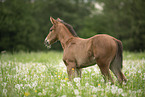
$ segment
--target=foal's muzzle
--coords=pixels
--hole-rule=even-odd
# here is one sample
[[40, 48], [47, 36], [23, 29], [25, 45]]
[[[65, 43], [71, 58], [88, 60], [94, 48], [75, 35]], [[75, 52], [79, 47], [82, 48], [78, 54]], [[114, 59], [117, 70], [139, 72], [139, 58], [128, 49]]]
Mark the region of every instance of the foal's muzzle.
[[47, 48], [51, 48], [51, 46], [49, 40], [45, 39], [44, 44]]

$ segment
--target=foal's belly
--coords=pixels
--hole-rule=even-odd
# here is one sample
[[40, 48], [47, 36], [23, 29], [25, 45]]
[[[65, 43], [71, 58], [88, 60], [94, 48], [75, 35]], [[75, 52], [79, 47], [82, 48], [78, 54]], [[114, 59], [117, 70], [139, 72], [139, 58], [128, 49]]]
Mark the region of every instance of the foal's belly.
[[77, 67], [79, 68], [83, 68], [97, 64], [96, 63], [96, 61], [94, 56], [90, 56], [92, 57], [80, 57], [76, 59], [77, 63]]

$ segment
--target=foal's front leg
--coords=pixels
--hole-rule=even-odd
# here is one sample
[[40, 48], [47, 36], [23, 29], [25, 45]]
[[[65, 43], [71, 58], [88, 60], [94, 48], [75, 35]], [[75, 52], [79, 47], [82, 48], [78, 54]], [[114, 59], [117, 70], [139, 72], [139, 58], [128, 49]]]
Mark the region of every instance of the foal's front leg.
[[76, 64], [75, 62], [70, 62], [66, 61], [64, 62], [67, 68], [67, 70], [68, 76], [70, 81], [74, 79], [72, 78], [74, 78], [78, 75], [77, 71]]
[[67, 66], [67, 70], [68, 76], [70, 81], [72, 81], [77, 75], [76, 67], [69, 65]]

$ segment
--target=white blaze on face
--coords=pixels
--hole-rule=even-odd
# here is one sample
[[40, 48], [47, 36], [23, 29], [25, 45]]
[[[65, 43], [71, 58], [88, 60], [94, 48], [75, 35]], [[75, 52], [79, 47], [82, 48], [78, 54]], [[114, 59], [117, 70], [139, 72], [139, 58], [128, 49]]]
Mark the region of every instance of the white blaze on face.
[[47, 36], [45, 39], [45, 43], [47, 40]]
[[45, 46], [46, 44], [47, 48], [51, 48], [51, 46], [49, 41], [46, 36], [45, 41]]

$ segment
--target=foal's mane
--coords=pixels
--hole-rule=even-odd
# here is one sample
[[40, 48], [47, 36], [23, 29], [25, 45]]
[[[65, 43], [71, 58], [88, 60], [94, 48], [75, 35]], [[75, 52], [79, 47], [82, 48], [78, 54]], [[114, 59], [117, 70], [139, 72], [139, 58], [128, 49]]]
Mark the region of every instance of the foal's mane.
[[75, 31], [71, 25], [67, 23], [62, 20], [56, 20], [64, 24], [68, 29], [74, 37], [78, 37], [78, 36]]

